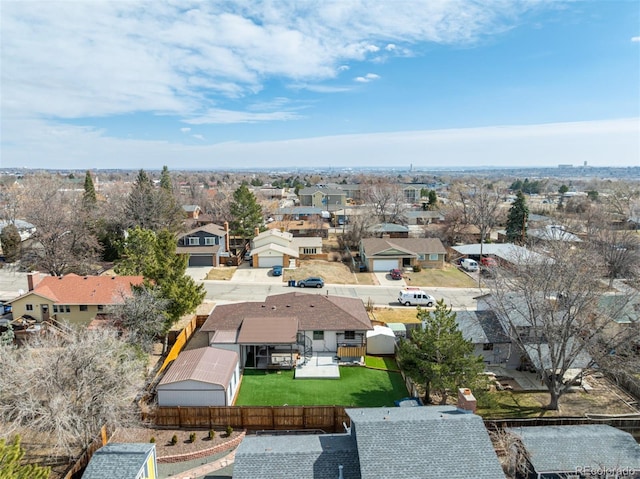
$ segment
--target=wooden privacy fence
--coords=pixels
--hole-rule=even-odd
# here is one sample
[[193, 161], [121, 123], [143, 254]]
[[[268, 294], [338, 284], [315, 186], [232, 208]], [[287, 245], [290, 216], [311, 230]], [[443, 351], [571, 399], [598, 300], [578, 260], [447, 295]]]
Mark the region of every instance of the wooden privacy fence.
[[537, 417], [535, 418], [497, 419], [485, 419], [485, 426], [490, 430], [495, 429], [524, 427], [535, 426], [553, 426], [606, 424], [630, 433], [637, 437], [640, 436], [640, 418], [623, 418], [619, 417], [605, 418], [573, 417]]
[[[176, 337], [171, 348], [158, 372], [158, 374], [162, 373], [170, 363], [176, 359], [190, 338], [205, 321], [208, 317], [194, 316], [191, 320], [179, 333]], [[169, 343], [172, 343], [173, 338], [169, 336]], [[171, 335], [172, 331], [167, 334]]]
[[157, 427], [176, 428], [200, 428], [205, 429], [230, 427], [251, 430], [293, 430], [318, 429], [328, 432], [344, 432], [344, 424], [349, 425], [351, 421], [345, 412], [345, 408], [340, 406], [266, 406], [262, 407], [246, 406], [213, 406], [211, 407], [157, 407], [143, 419], [153, 422]]

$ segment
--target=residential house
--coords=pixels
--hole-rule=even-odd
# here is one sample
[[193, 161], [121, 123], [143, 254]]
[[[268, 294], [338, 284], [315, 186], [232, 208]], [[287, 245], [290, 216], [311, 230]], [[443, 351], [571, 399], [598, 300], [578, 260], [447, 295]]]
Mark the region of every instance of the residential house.
[[277, 265], [287, 267], [299, 257], [298, 251], [292, 247], [293, 236], [290, 232], [285, 232], [275, 229], [269, 229], [256, 235], [251, 242], [251, 250], [250, 254], [253, 263], [253, 267], [266, 268], [270, 268]]
[[623, 478], [640, 478], [640, 446], [631, 434], [605, 424], [592, 424], [588, 425], [554, 426], [539, 426], [512, 428], [508, 430], [518, 437], [527, 455], [532, 471], [528, 478], [535, 479], [579, 479], [595, 477], [622, 479]]
[[201, 208], [197, 205], [183, 205], [182, 208], [185, 213], [186, 217], [186, 218], [194, 220], [198, 219], [201, 212]]
[[544, 243], [553, 242], [576, 243], [582, 242], [582, 240], [576, 235], [570, 232], [562, 225], [547, 225], [541, 228], [529, 229], [527, 232], [527, 237], [534, 242], [540, 242]]
[[176, 249], [176, 254], [185, 254], [189, 255], [188, 266], [219, 266], [223, 258], [229, 257], [228, 238], [228, 225], [226, 222], [224, 227], [214, 224], [207, 224], [193, 229], [181, 235], [178, 239], [178, 245]]
[[346, 410], [352, 424], [345, 434], [254, 436], [246, 436], [236, 451], [233, 479], [279, 479], [283, 477], [294, 477], [298, 479], [469, 479], [504, 479], [505, 477], [481, 417], [471, 413], [462, 402], [459, 407], [449, 406], [358, 408]]
[[159, 406], [231, 406], [240, 384], [240, 370], [238, 353], [232, 350], [210, 347], [205, 347], [181, 352], [177, 358], [171, 365], [157, 386], [157, 400]]
[[411, 209], [413, 210], [408, 210], [403, 213], [408, 225], [426, 225], [434, 223], [442, 223], [444, 220], [444, 216], [441, 212], [437, 211], [433, 211], [420, 209]]
[[293, 221], [306, 220], [310, 221], [315, 220], [330, 220], [330, 214], [322, 208], [318, 208], [309, 206], [292, 206], [290, 207], [283, 207], [277, 209], [273, 216], [275, 221]]
[[322, 237], [294, 237], [291, 243], [291, 248], [298, 251], [299, 259], [326, 259], [327, 255], [323, 252]]
[[81, 479], [155, 479], [159, 477], [157, 473], [157, 464], [155, 444], [149, 443], [110, 443], [97, 450], [93, 455], [83, 474]]
[[431, 268], [443, 268], [446, 257], [446, 250], [439, 239], [435, 238], [390, 238], [385, 236], [381, 238], [365, 238], [360, 241], [360, 254], [362, 263], [366, 265], [368, 271], [388, 271], [395, 268], [404, 268], [417, 266]]
[[474, 243], [470, 244], [452, 246], [451, 251], [460, 256], [470, 258], [480, 262], [481, 250], [483, 257], [490, 257], [496, 259], [498, 263], [504, 266], [521, 264], [536, 261], [545, 261], [546, 257], [529, 249], [510, 243], [491, 243], [481, 244]]
[[359, 357], [366, 354], [366, 331], [374, 329], [361, 299], [294, 292], [270, 296], [263, 302], [248, 302], [216, 306], [200, 330], [209, 334], [210, 345], [235, 351], [239, 354], [242, 368], [265, 369], [271, 367], [293, 367], [297, 357], [308, 358], [317, 353], [332, 353], [342, 357]]
[[292, 220], [274, 221], [267, 224], [268, 229], [274, 229], [291, 233], [295, 237], [311, 237], [328, 238], [329, 224], [321, 219], [304, 220], [300, 219], [301, 220], [290, 221]]
[[344, 208], [346, 204], [346, 192], [340, 189], [317, 186], [302, 188], [298, 193], [301, 206], [311, 206], [329, 211], [333, 211]]
[[513, 354], [515, 349], [511, 342], [511, 340], [497, 316], [494, 312], [489, 310], [479, 311], [462, 311], [456, 311], [456, 320], [458, 327], [465, 339], [472, 342], [474, 346], [474, 355], [482, 356], [486, 365], [499, 365], [511, 369], [515, 369], [519, 364], [520, 359], [518, 354]]
[[38, 321], [47, 321], [52, 318], [58, 321], [64, 321], [73, 324], [87, 324], [97, 317], [105, 314], [109, 306], [124, 302], [125, 298], [131, 295], [132, 286], [141, 285], [143, 281], [143, 276], [79, 276], [75, 274], [70, 274], [63, 276], [43, 276], [39, 273], [33, 272], [27, 275], [29, 291], [11, 301], [14, 318], [25, 316], [31, 317]]
[[403, 225], [391, 223], [381, 223], [372, 226], [368, 231], [370, 235], [377, 238], [381, 238], [387, 236], [390, 238], [409, 238], [409, 228]]

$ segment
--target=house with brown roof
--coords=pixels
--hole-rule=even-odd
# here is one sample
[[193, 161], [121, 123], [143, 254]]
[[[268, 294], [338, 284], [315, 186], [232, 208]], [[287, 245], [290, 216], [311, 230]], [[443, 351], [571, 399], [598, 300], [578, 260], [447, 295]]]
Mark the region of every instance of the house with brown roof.
[[204, 347], [187, 351], [183, 351], [172, 364], [157, 386], [157, 398], [159, 406], [228, 406], [232, 405], [240, 383], [240, 373], [238, 355], [235, 351], [211, 347]]
[[200, 330], [208, 333], [210, 346], [232, 350], [239, 354], [242, 367], [254, 369], [281, 368], [293, 368], [299, 356], [302, 361], [318, 354], [334, 354], [340, 357], [358, 357], [366, 355], [366, 332], [374, 329], [362, 301], [356, 298], [294, 292], [270, 296], [263, 302], [249, 302], [221, 305], [217, 305]]
[[362, 261], [370, 271], [388, 271], [392, 269], [419, 266], [425, 268], [443, 268], [446, 257], [446, 249], [438, 238], [391, 238], [386, 235], [381, 238], [365, 238], [360, 241], [360, 254]]
[[79, 325], [87, 324], [98, 316], [106, 313], [108, 306], [121, 303], [132, 294], [132, 286], [143, 284], [143, 276], [79, 276], [75, 274], [70, 274], [63, 276], [44, 276], [36, 272], [27, 274], [29, 291], [11, 301], [14, 318], [29, 316], [39, 322], [53, 319]]
[[269, 229], [256, 235], [251, 242], [251, 250], [250, 254], [252, 259], [253, 267], [260, 268], [270, 268], [277, 265], [279, 266], [288, 267], [293, 260], [294, 263], [299, 256], [298, 251], [292, 247], [293, 237], [291, 233], [282, 231], [275, 229]]

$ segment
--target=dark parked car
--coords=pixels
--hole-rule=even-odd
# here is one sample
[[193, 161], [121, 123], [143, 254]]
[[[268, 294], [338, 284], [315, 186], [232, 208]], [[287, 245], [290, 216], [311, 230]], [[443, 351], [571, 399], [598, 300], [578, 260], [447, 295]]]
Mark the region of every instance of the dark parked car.
[[272, 268], [272, 275], [275, 276], [281, 276], [283, 267], [280, 265], [274, 265]]
[[398, 280], [402, 279], [402, 272], [401, 270], [396, 268], [397, 269], [391, 269], [390, 272], [391, 279]]
[[324, 281], [322, 278], [318, 277], [310, 277], [303, 280], [299, 281], [298, 280], [297, 286], [302, 288], [309, 287], [313, 287], [320, 288], [324, 287]]

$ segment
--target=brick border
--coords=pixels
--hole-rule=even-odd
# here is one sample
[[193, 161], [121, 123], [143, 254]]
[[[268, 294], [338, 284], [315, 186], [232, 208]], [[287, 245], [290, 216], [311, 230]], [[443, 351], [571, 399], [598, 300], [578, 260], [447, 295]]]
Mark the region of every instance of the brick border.
[[158, 463], [171, 463], [182, 462], [195, 459], [198, 459], [227, 450], [238, 446], [246, 434], [246, 431], [242, 431], [238, 436], [226, 442], [210, 448], [194, 452], [176, 455], [164, 456], [156, 458]]

